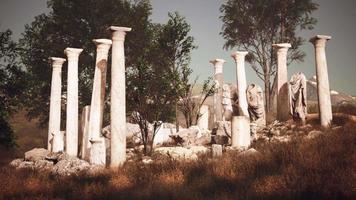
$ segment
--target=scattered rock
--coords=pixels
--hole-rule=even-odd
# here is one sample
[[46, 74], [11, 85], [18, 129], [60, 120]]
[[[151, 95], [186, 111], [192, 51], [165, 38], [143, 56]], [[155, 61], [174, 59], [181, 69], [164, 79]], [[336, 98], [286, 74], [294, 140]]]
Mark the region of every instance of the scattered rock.
[[142, 159], [143, 164], [151, 164], [153, 161], [151, 157], [146, 156], [145, 155]]
[[83, 160], [76, 158], [69, 158], [71, 159], [67, 159], [59, 161], [51, 170], [52, 174], [56, 174], [64, 176], [66, 175], [70, 175], [80, 173], [78, 172], [89, 170], [90, 166], [91, 165], [87, 162]]
[[309, 133], [306, 137], [308, 139], [313, 139], [321, 135], [322, 135], [323, 132], [318, 130], [314, 130], [310, 132]]
[[54, 165], [53, 162], [46, 160], [39, 160], [35, 162], [34, 165], [34, 169], [41, 171], [50, 171]]
[[260, 152], [253, 148], [250, 148], [250, 149], [243, 151], [237, 155], [240, 156], [245, 156], [243, 157], [248, 156], [262, 156], [262, 154]]
[[46, 156], [51, 152], [46, 149], [42, 148], [35, 148], [31, 150], [26, 152], [25, 155], [25, 160], [28, 161], [32, 161], [34, 162], [40, 160], [44, 160]]
[[25, 160], [21, 158], [17, 159], [16, 159], [9, 163], [10, 166], [16, 168], [18, 168], [20, 164]]
[[34, 169], [34, 162], [30, 161], [24, 161], [20, 163], [16, 169]]
[[203, 153], [207, 153], [209, 150], [207, 147], [201, 146], [200, 147], [196, 146], [194, 147], [189, 148], [179, 147], [160, 147], [155, 149], [155, 153], [165, 156], [168, 156], [174, 159], [181, 159], [194, 160], [198, 159], [198, 155]]

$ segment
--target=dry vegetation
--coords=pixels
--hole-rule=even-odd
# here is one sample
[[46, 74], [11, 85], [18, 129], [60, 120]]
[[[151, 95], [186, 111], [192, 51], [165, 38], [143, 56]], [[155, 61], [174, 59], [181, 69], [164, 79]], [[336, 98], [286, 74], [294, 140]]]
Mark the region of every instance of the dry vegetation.
[[291, 143], [256, 143], [252, 146], [263, 154], [246, 157], [237, 156], [236, 153], [227, 153], [221, 158], [213, 160], [206, 155], [196, 162], [181, 162], [160, 158], [157, 162], [147, 165], [137, 162], [128, 163], [122, 168], [116, 171], [107, 171], [94, 175], [88, 175], [84, 174], [70, 177], [55, 177], [49, 174], [36, 172], [27, 170], [19, 171], [5, 167], [0, 170], [0, 199], [356, 199], [356, 124], [345, 124], [342, 129], [327, 131], [322, 135], [312, 140], [305, 140], [296, 136]]

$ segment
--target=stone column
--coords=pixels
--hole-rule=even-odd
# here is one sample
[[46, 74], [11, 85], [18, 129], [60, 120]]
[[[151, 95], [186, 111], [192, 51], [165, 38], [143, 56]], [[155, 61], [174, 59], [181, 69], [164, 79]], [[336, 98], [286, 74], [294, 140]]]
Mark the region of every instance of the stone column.
[[89, 145], [90, 141], [89, 134], [89, 124], [90, 106], [88, 105], [84, 107], [81, 116], [81, 131], [82, 135], [81, 154], [81, 158], [85, 160], [89, 161]]
[[63, 152], [64, 148], [64, 131], [57, 131], [52, 133], [53, 139], [52, 152]]
[[111, 75], [112, 73], [111, 82], [111, 158], [110, 167], [117, 167], [121, 165], [125, 162], [126, 158], [126, 94], [125, 90], [126, 85], [125, 74], [125, 65], [124, 44], [126, 32], [130, 32], [132, 28], [111, 26], [109, 29], [112, 31], [112, 64]]
[[288, 84], [287, 63], [287, 53], [288, 49], [292, 46], [288, 43], [281, 43], [271, 45], [277, 49], [277, 103], [277, 120], [282, 121], [287, 121], [289, 118], [289, 93]]
[[251, 136], [250, 133], [250, 122], [248, 117], [246, 116], [233, 116], [231, 124], [231, 128], [232, 134], [231, 132], [232, 137], [231, 140], [232, 144], [231, 146], [236, 148], [243, 149], [247, 149], [250, 145]]
[[245, 56], [249, 53], [245, 51], [236, 51], [231, 55], [234, 60], [235, 60], [236, 64], [236, 65], [237, 87], [239, 107], [239, 115], [249, 117], [248, 111], [248, 107], [246, 95], [247, 84], [246, 82], [245, 63]]
[[215, 84], [217, 92], [214, 95], [214, 115], [215, 117], [214, 122], [223, 120], [223, 108], [222, 104], [223, 94], [223, 88], [222, 88], [224, 83], [223, 74], [223, 65], [226, 61], [222, 59], [217, 59], [210, 61], [214, 66], [214, 76]]
[[49, 57], [52, 63], [52, 68], [53, 68], [52, 72], [51, 91], [50, 102], [49, 123], [48, 136], [48, 140], [47, 149], [52, 152], [53, 135], [58, 132], [60, 132], [61, 110], [61, 92], [62, 66], [66, 59], [62, 58], [53, 57]]
[[68, 60], [68, 69], [67, 92], [67, 102], [66, 125], [66, 153], [72, 156], [77, 156], [78, 152], [78, 64], [79, 56], [83, 49], [75, 48], [66, 48], [64, 52], [67, 56]]
[[331, 36], [322, 35], [318, 35], [310, 39], [310, 42], [314, 44], [315, 50], [316, 71], [317, 79], [318, 101], [320, 122], [322, 127], [326, 128], [330, 126], [332, 121], [332, 108], [330, 96], [329, 80], [328, 77], [327, 63], [325, 51], [326, 42], [332, 38]]
[[[109, 50], [113, 41], [106, 39], [97, 39], [93, 41], [97, 47], [96, 63], [94, 76], [93, 87], [90, 110], [89, 125], [89, 138], [94, 140], [99, 138], [101, 135], [102, 124], [103, 118], [103, 114], [105, 95], [106, 81], [107, 63]], [[90, 149], [90, 143], [88, 143], [89, 147]]]
[[199, 119], [198, 120], [197, 124], [201, 131], [202, 130], [208, 130], [209, 126], [209, 106], [205, 105], [202, 105], [199, 111], [200, 115]]
[[101, 137], [99, 138], [90, 140], [91, 146], [90, 150], [90, 154], [89, 163], [93, 165], [98, 165], [105, 166], [106, 164], [106, 155], [105, 142], [103, 137]]

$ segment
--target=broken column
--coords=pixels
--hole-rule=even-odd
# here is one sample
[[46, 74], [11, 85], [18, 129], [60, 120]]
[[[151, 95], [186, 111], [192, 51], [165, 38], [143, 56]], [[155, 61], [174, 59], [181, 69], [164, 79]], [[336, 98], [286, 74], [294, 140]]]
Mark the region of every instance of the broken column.
[[[92, 41], [97, 45], [97, 50], [95, 70], [93, 86], [93, 90], [92, 94], [89, 119], [89, 139], [97, 141], [100, 140], [102, 127], [103, 115], [105, 97], [106, 81], [106, 76], [108, 55], [110, 47], [111, 47], [112, 41], [107, 39], [96, 39]], [[98, 145], [97, 148], [104, 146], [104, 150], [99, 150], [100, 152], [104, 152], [104, 154], [99, 154], [104, 158], [95, 158], [105, 162], [105, 145]], [[87, 143], [89, 148], [91, 148], [91, 143]]]
[[250, 145], [251, 136], [250, 133], [250, 121], [248, 117], [244, 116], [234, 116], [232, 117], [231, 130], [231, 136], [232, 134], [231, 141], [232, 145], [230, 146], [235, 147], [241, 149], [247, 149]]
[[112, 73], [111, 82], [111, 158], [110, 167], [117, 167], [121, 165], [125, 162], [126, 158], [126, 95], [125, 88], [126, 84], [125, 75], [125, 63], [124, 44], [126, 32], [130, 32], [132, 28], [111, 26], [109, 29], [112, 31], [112, 64], [111, 75]]
[[67, 97], [66, 130], [66, 143], [65, 145], [66, 149], [66, 153], [72, 156], [77, 156], [78, 152], [78, 64], [79, 56], [83, 49], [75, 48], [66, 48], [63, 52], [67, 55], [68, 61], [68, 69], [67, 92]]
[[209, 106], [207, 105], [202, 105], [199, 111], [200, 116], [198, 120], [197, 124], [201, 131], [202, 130], [208, 130], [209, 124]]
[[105, 141], [103, 137], [101, 137], [99, 138], [90, 140], [91, 145], [90, 150], [89, 163], [93, 165], [98, 165], [105, 166], [106, 164], [106, 154]]
[[246, 96], [246, 91], [247, 85], [246, 81], [245, 64], [245, 56], [249, 53], [245, 51], [236, 51], [231, 55], [234, 60], [235, 60], [236, 64], [237, 87], [238, 95], [238, 104], [240, 116], [244, 116], [249, 117], [248, 110], [248, 106]]
[[322, 127], [326, 128], [330, 126], [332, 121], [332, 108], [330, 96], [329, 80], [328, 77], [327, 63], [325, 51], [326, 42], [332, 38], [331, 36], [322, 35], [318, 35], [310, 39], [310, 42], [314, 44], [315, 50], [315, 56], [316, 68], [317, 82], [318, 98], [319, 114], [320, 122]]
[[49, 57], [52, 63], [52, 75], [51, 88], [50, 105], [49, 120], [48, 139], [47, 148], [50, 152], [52, 150], [53, 136], [54, 133], [60, 132], [61, 110], [61, 92], [62, 66], [66, 59], [62, 58], [53, 57]]
[[225, 60], [221, 59], [217, 59], [210, 61], [214, 66], [214, 75], [215, 85], [216, 91], [214, 95], [214, 110], [215, 122], [218, 121], [222, 121], [223, 119], [223, 108], [222, 104], [223, 94], [223, 85], [224, 81], [223, 76], [223, 65], [225, 62]]
[[89, 154], [90, 150], [89, 148], [90, 144], [89, 131], [89, 124], [90, 110], [90, 106], [88, 105], [83, 108], [81, 116], [81, 131], [82, 135], [81, 148], [81, 154], [80, 154], [82, 159], [89, 161]]
[[287, 63], [287, 53], [288, 49], [292, 46], [288, 43], [281, 43], [279, 44], [273, 44], [272, 46], [277, 49], [277, 80], [276, 78], [277, 84], [277, 120], [282, 121], [287, 121], [289, 117], [289, 94], [288, 84]]

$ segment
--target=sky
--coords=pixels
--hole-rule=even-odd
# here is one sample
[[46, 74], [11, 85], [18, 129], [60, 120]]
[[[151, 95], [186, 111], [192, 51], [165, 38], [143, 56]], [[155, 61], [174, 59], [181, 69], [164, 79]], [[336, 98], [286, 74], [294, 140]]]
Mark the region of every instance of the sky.
[[[328, 67], [330, 86], [331, 89], [354, 95], [356, 95], [356, 64], [353, 62], [356, 57], [356, 50], [354, 46], [356, 43], [356, 11], [356, 0], [315, 0], [319, 5], [319, 9], [313, 13], [313, 17], [317, 18], [318, 22], [313, 30], [297, 33], [302, 37], [307, 40], [301, 48], [306, 54], [304, 62], [291, 64], [288, 68], [288, 74], [290, 78], [295, 72], [302, 72], [309, 78], [315, 75], [314, 47], [311, 43], [307, 42], [310, 38], [318, 34], [330, 35], [334, 38], [327, 43], [326, 52]], [[191, 26], [191, 34], [195, 39], [195, 44], [199, 47], [192, 52], [191, 68], [193, 69], [193, 79], [198, 75], [201, 81], [213, 75], [213, 66], [208, 62], [216, 58], [220, 58], [227, 61], [224, 67], [224, 76], [225, 82], [232, 83], [236, 83], [236, 68], [233, 60], [230, 56], [232, 52], [239, 49], [235, 49], [226, 51], [223, 47], [225, 41], [220, 34], [222, 26], [222, 22], [219, 18], [221, 15], [219, 9], [224, 0], [150, 0], [153, 8], [151, 19], [153, 22], [164, 23], [168, 21], [168, 12], [178, 11], [188, 22]], [[19, 38], [24, 29], [24, 25], [32, 22], [35, 16], [49, 11], [46, 4], [46, 0], [0, 0], [0, 32], [9, 28], [14, 32], [14, 39]], [[246, 63], [246, 74], [248, 83], [256, 83], [263, 86], [262, 82], [251, 68]]]

